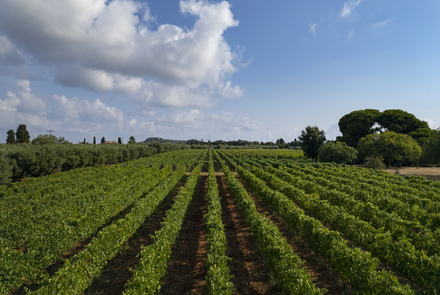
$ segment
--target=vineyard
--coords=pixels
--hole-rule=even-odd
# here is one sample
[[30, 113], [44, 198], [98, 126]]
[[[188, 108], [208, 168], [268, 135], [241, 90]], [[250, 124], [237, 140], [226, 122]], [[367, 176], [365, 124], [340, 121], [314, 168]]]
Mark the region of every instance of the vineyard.
[[342, 165], [317, 163], [303, 158], [302, 152], [285, 150], [202, 150], [189, 149], [164, 153], [112, 166], [88, 167], [0, 186], [0, 294], [440, 294], [440, 182], [429, 181], [421, 177], [402, 177], [385, 172]]

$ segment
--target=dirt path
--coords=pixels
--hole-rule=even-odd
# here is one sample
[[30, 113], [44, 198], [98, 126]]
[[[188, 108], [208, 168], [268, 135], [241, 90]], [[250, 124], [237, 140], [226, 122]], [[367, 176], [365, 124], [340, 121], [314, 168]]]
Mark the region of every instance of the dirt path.
[[440, 167], [401, 167], [399, 168], [387, 168], [383, 170], [391, 174], [398, 174], [402, 176], [412, 175], [419, 176], [423, 176], [427, 178], [429, 180], [440, 180]]
[[206, 176], [200, 176], [192, 202], [189, 207], [184, 220], [182, 226], [179, 236], [172, 248], [172, 253], [167, 270], [167, 272], [164, 278], [160, 294], [205, 294], [206, 284], [205, 278], [206, 274], [205, 260], [208, 247], [206, 224], [204, 216], [207, 212], [207, 204], [206, 195], [208, 179]]
[[236, 206], [235, 201], [229, 189], [226, 185], [223, 175], [217, 175], [217, 180], [222, 207], [222, 218], [225, 228], [227, 247], [226, 255], [232, 259], [228, 261], [228, 266], [230, 270], [230, 274], [234, 276], [231, 280], [236, 289], [236, 294], [279, 294], [278, 290], [270, 284], [270, 278], [266, 270], [263, 265], [263, 260], [260, 255], [256, 244], [252, 238], [249, 227], [247, 227], [241, 214]]

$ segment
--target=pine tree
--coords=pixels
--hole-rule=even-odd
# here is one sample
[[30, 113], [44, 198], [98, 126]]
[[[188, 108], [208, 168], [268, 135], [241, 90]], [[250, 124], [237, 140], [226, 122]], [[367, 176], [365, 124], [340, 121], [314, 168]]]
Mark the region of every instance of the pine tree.
[[17, 143], [30, 143], [30, 137], [29, 133], [26, 128], [26, 125], [24, 124], [19, 124], [18, 128], [17, 126], [16, 139]]
[[93, 140], [93, 144], [96, 145], [96, 136], [94, 136]]
[[101, 140], [101, 143], [105, 143], [106, 141], [104, 135]]
[[7, 133], [7, 138], [6, 143], [9, 144], [15, 144], [16, 142], [14, 131], [11, 128]]
[[118, 144], [122, 144], [122, 140], [121, 137], [118, 137]]

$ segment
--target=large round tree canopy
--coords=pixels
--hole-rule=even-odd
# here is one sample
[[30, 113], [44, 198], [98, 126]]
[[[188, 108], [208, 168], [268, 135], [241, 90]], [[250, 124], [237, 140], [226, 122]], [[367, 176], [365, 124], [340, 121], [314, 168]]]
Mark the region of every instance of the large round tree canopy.
[[339, 127], [343, 136], [338, 140], [345, 142], [352, 147], [356, 147], [360, 138], [376, 132], [391, 131], [398, 133], [407, 134], [417, 140], [420, 144], [430, 136], [430, 129], [427, 122], [419, 120], [413, 115], [407, 112], [397, 109], [386, 110], [382, 112], [372, 109], [367, 109], [363, 110], [357, 110], [343, 116], [339, 121]]
[[356, 147], [358, 143], [359, 139], [365, 136], [374, 132], [372, 129], [374, 125], [378, 120], [382, 112], [372, 109], [367, 109], [363, 110], [354, 111], [350, 113], [345, 115], [340, 119], [338, 124], [341, 132], [343, 135], [340, 141], [347, 143], [349, 146]]

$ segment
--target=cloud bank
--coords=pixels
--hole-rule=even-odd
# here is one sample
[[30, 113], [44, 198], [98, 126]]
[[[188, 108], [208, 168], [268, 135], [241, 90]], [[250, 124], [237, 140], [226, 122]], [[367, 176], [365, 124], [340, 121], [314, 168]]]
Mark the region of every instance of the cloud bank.
[[171, 24], [160, 24], [156, 30], [149, 30], [149, 21], [154, 20], [146, 3], [140, 3], [133, 0], [89, 0], [85, 1], [71, 0], [2, 0], [0, 4], [0, 26], [5, 35], [0, 37], [0, 63], [11, 62], [18, 63], [22, 61], [19, 49], [23, 50], [42, 65], [55, 68], [56, 72], [55, 80], [62, 85], [70, 87], [79, 87], [98, 92], [113, 90], [134, 96], [137, 102], [150, 106], [169, 106], [174, 107], [209, 106], [218, 98], [232, 98], [242, 96], [243, 90], [237, 85], [232, 85], [231, 75], [238, 70], [234, 64], [238, 57], [230, 48], [223, 36], [226, 29], [239, 25], [234, 18], [228, 2], [210, 3], [206, 1], [186, 0], [180, 1], [180, 13], [196, 18], [192, 29], [179, 27]]

